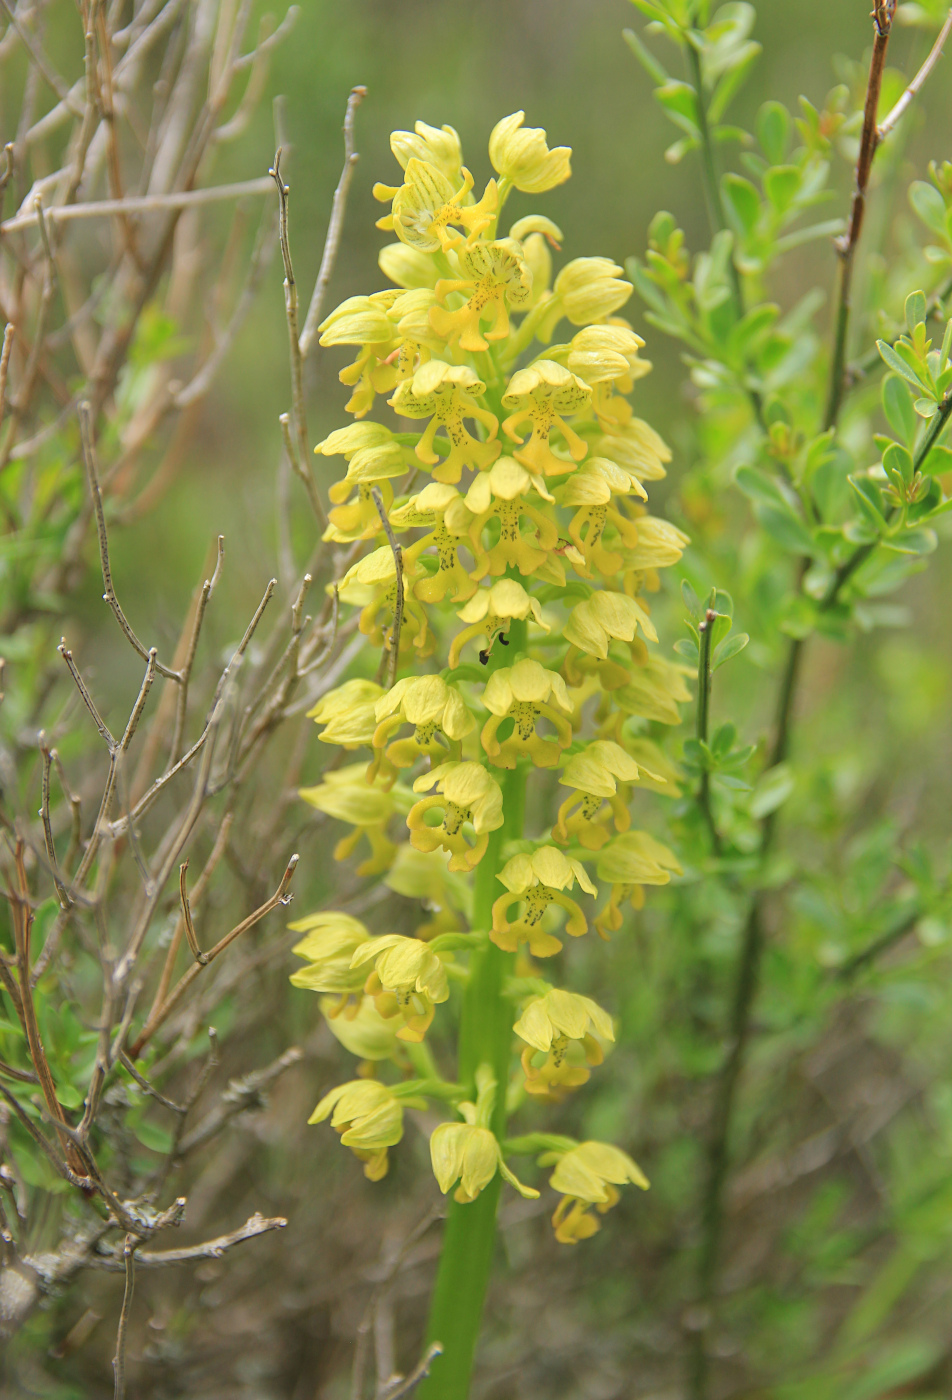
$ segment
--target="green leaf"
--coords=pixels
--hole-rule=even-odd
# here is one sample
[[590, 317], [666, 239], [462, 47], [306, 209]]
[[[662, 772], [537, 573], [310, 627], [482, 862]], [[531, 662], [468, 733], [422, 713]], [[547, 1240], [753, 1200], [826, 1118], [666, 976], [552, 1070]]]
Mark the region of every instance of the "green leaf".
[[756, 516], [767, 534], [784, 548], [790, 551], [806, 555], [813, 555], [815, 543], [810, 532], [800, 518], [788, 507], [781, 508], [773, 505], [760, 504], [755, 507]]
[[765, 193], [776, 211], [781, 214], [788, 208], [799, 191], [802, 183], [802, 173], [798, 167], [789, 166], [774, 166], [765, 173], [763, 181]]
[[923, 181], [916, 181], [910, 186], [909, 193], [910, 203], [914, 211], [923, 223], [946, 243], [948, 243], [948, 234], [945, 204], [941, 195], [935, 187]]
[[780, 763], [769, 769], [763, 774], [756, 784], [749, 803], [749, 812], [752, 818], [759, 820], [778, 809], [789, 797], [794, 787], [794, 776], [788, 764]]
[[674, 650], [687, 661], [696, 668], [699, 663], [699, 650], [697, 645], [693, 640], [684, 638], [679, 640], [674, 643]]
[[728, 638], [715, 649], [712, 660], [712, 672], [731, 659], [745, 649], [749, 641], [749, 635], [745, 633], [739, 633]]
[[885, 540], [884, 546], [901, 554], [916, 555], [926, 555], [934, 552], [937, 546], [937, 537], [931, 529], [925, 528], [914, 528], [902, 532]]
[[882, 402], [884, 414], [893, 432], [909, 446], [913, 443], [917, 427], [916, 419], [909, 393], [901, 379], [891, 374], [884, 379], [882, 390]]
[[673, 80], [656, 89], [654, 95], [673, 123], [693, 139], [699, 139], [699, 127], [696, 92], [687, 82]]
[[888, 475], [896, 473], [901, 481], [907, 485], [912, 482], [914, 471], [912, 457], [908, 449], [892, 442], [886, 449], [883, 455], [883, 466]]
[[918, 388], [922, 388], [922, 382], [919, 375], [899, 356], [891, 345], [879, 339], [876, 343], [881, 357], [888, 367], [904, 379]]
[[914, 332], [916, 326], [925, 321], [926, 317], [926, 299], [922, 290], [911, 292], [906, 298], [904, 308], [906, 324], [910, 334]]
[[791, 124], [790, 116], [786, 108], [779, 101], [767, 101], [759, 110], [756, 121], [756, 136], [771, 165], [779, 166], [784, 162], [789, 145]]
[[925, 474], [933, 476], [952, 472], [952, 448], [942, 445], [937, 445], [932, 448], [919, 469]]
[[626, 28], [623, 32], [623, 38], [635, 56], [645, 69], [652, 81], [659, 85], [663, 85], [671, 80], [666, 71], [646, 47], [634, 31]]
[[761, 202], [757, 190], [751, 181], [733, 173], [728, 173], [722, 180], [722, 192], [730, 210], [734, 215], [740, 230], [748, 236], [755, 228], [760, 214]]
[[781, 489], [772, 478], [758, 469], [744, 465], [737, 469], [734, 479], [737, 486], [747, 498], [753, 502], [773, 505], [789, 509], [788, 502]]
[[681, 593], [684, 604], [689, 613], [696, 619], [700, 618], [701, 612], [701, 603], [693, 587], [687, 579], [682, 579], [681, 584]]
[[148, 1120], [144, 1120], [135, 1129], [136, 1138], [146, 1147], [159, 1154], [166, 1155], [172, 1150], [172, 1134]]

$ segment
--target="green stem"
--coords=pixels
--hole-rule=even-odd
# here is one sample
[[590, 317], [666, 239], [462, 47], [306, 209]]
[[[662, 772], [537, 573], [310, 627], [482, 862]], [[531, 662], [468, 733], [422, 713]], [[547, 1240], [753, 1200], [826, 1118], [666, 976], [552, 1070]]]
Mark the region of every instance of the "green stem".
[[[451, 1199], [427, 1331], [427, 1343], [440, 1342], [444, 1351], [418, 1392], [419, 1400], [466, 1400], [495, 1248], [496, 1213], [501, 1181], [498, 1173], [473, 1203], [461, 1204]], [[498, 1085], [491, 1127], [501, 1143], [505, 1138], [507, 1118], [506, 1102], [511, 1054], [513, 1007], [501, 993], [515, 957], [490, 944], [472, 955], [470, 977], [463, 999], [459, 1044], [458, 1082], [468, 1087], [474, 1084], [476, 1069], [485, 1062], [493, 1069]], [[496, 877], [502, 866], [503, 844], [522, 837], [525, 802], [525, 769], [517, 768], [502, 779], [504, 826], [491, 833], [488, 848], [475, 873], [473, 927], [484, 931], [492, 927], [492, 904], [502, 891]], [[510, 652], [526, 647], [526, 624], [514, 622], [509, 630]]]
[[[709, 729], [709, 715], [712, 680], [711, 657], [713, 634], [713, 624], [718, 614], [709, 607], [699, 627], [698, 693], [696, 721], [696, 738], [703, 744], [707, 744]], [[702, 770], [698, 798], [698, 802], [709, 830], [714, 854], [720, 855], [721, 843], [712, 812], [710, 797], [710, 773], [706, 766]]]

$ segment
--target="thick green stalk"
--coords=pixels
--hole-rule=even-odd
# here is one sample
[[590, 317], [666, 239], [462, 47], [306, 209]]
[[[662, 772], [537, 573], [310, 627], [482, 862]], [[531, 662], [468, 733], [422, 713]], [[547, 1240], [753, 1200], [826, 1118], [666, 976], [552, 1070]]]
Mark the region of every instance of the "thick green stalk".
[[[502, 1178], [498, 1174], [472, 1203], [450, 1202], [427, 1332], [427, 1343], [439, 1342], [444, 1350], [419, 1390], [419, 1400], [466, 1400], [469, 1393], [471, 1372], [494, 1254], [497, 1206]], [[513, 1005], [501, 996], [505, 979], [511, 972], [515, 957], [491, 944], [471, 956], [470, 977], [463, 999], [458, 1056], [458, 1081], [468, 1087], [474, 1084], [476, 1069], [482, 1064], [490, 1065], [498, 1082], [492, 1127], [500, 1142], [506, 1137], [506, 1101], [512, 1040]], [[487, 932], [492, 927], [492, 904], [503, 890], [496, 877], [502, 866], [503, 844], [522, 836], [525, 801], [525, 771], [521, 767], [505, 775], [502, 783], [505, 825], [491, 834], [487, 851], [475, 873], [473, 929]], [[509, 631], [510, 653], [525, 646], [525, 623], [513, 623]], [[503, 653], [501, 664], [509, 662]]]

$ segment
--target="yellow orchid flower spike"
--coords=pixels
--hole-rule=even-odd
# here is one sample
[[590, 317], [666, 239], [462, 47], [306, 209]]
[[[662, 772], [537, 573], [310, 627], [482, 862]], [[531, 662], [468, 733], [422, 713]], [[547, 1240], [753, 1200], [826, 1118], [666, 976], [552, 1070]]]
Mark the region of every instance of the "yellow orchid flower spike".
[[[562, 752], [572, 741], [572, 728], [569, 719], [574, 709], [561, 676], [544, 668], [535, 660], [526, 658], [518, 661], [510, 668], [499, 669], [491, 675], [483, 693], [482, 702], [490, 712], [490, 718], [483, 727], [480, 738], [483, 749], [495, 765], [514, 769], [520, 757], [527, 756], [537, 767], [555, 767], [558, 763]], [[536, 732], [536, 722], [542, 717], [556, 730], [556, 740], [545, 739]], [[505, 719], [513, 720], [512, 734], [500, 742], [497, 736], [498, 729]]]
[[[424, 793], [436, 785], [437, 793], [421, 800], [412, 807], [407, 817], [411, 843], [417, 850], [428, 851], [441, 847], [451, 853], [449, 870], [473, 870], [485, 854], [488, 845], [489, 833], [503, 824], [502, 793], [498, 784], [481, 764], [474, 762], [451, 762], [443, 763], [416, 780], [413, 791]], [[443, 809], [443, 820], [439, 827], [429, 827], [425, 821], [426, 813], [435, 808]], [[472, 828], [477, 840], [470, 846], [462, 830], [468, 823]]]
[[[543, 917], [550, 905], [556, 903], [569, 913], [565, 931], [575, 938], [587, 933], [587, 921], [579, 905], [564, 892], [577, 882], [586, 893], [595, 894], [596, 890], [579, 861], [550, 846], [544, 846], [529, 855], [518, 855], [510, 859], [497, 877], [509, 892], [497, 898], [493, 905], [491, 938], [498, 948], [515, 953], [522, 942], [528, 943], [530, 954], [539, 957], [552, 956], [563, 948], [561, 941], [541, 927]], [[523, 914], [515, 921], [509, 920], [508, 911], [516, 902], [524, 905]]]
[[[420, 122], [390, 138], [403, 181], [374, 191], [391, 206], [379, 225], [395, 237], [377, 256], [389, 290], [347, 298], [321, 325], [323, 344], [349, 346], [350, 425], [326, 435], [316, 451], [346, 460], [329, 491], [328, 540], [342, 576], [326, 587], [335, 611], [316, 623], [336, 666], [333, 690], [308, 697], [323, 753], [369, 746], [370, 762], [331, 765], [302, 796], [325, 817], [347, 823], [334, 855], [344, 860], [366, 840], [371, 852], [356, 871], [387, 888], [356, 893], [369, 924], [329, 911], [301, 921], [294, 986], [315, 991], [341, 1048], [359, 1059], [358, 1075], [317, 1106], [377, 1178], [400, 1136], [405, 1103], [429, 1104], [431, 1161], [438, 1185], [452, 1199], [428, 1335], [453, 1339], [460, 1309], [472, 1311], [484, 1292], [500, 1177], [530, 1196], [505, 1163], [514, 1154], [543, 1154], [562, 1199], [554, 1217], [557, 1239], [572, 1244], [594, 1233], [625, 1182], [648, 1186], [633, 1159], [612, 1146], [535, 1132], [510, 1137], [508, 1119], [530, 1101], [535, 1113], [585, 1084], [613, 1041], [612, 1008], [539, 980], [529, 959], [551, 957], [594, 924], [603, 938], [680, 870], [677, 854], [641, 827], [654, 826], [645, 811], [630, 831], [632, 793], [679, 797], [684, 779], [659, 736], [689, 696], [687, 671], [660, 644], [648, 599], [689, 542], [681, 530], [648, 512], [648, 493], [672, 459], [671, 449], [628, 402], [651, 367], [641, 334], [621, 317], [633, 286], [610, 258], [562, 255], [563, 232], [542, 210], [501, 218], [509, 194], [540, 195], [569, 178], [570, 155], [516, 112], [496, 123], [488, 143], [496, 176], [477, 200], [457, 131]], [[478, 1230], [485, 1250], [462, 1249]], [[461, 1368], [452, 1394], [467, 1393]], [[549, 344], [563, 322], [565, 344]]]

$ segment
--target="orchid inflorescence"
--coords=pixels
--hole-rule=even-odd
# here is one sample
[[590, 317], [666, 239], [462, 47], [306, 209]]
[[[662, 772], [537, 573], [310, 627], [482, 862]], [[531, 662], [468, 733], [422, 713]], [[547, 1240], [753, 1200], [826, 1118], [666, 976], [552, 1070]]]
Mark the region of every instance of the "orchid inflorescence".
[[[629, 801], [637, 788], [678, 796], [678, 772], [657, 744], [657, 726], [678, 723], [678, 703], [688, 699], [683, 668], [658, 654], [648, 598], [688, 542], [680, 530], [648, 513], [646, 484], [664, 477], [669, 449], [624, 397], [652, 366], [639, 356], [644, 342], [618, 313], [633, 289], [608, 258], [575, 258], [552, 278], [552, 256], [563, 236], [549, 217], [528, 214], [502, 235], [499, 221], [511, 190], [542, 194], [570, 177], [568, 148], [548, 149], [544, 131], [527, 129], [519, 112], [498, 123], [488, 144], [495, 177], [477, 200], [455, 130], [422, 124], [390, 138], [404, 182], [373, 191], [391, 207], [378, 226], [397, 235], [378, 259], [393, 288], [347, 299], [322, 323], [322, 344], [352, 346], [356, 358], [341, 374], [355, 422], [330, 434], [315, 450], [346, 459], [346, 474], [332, 488], [327, 542], [367, 546], [336, 586], [341, 605], [357, 608], [367, 648], [357, 674], [323, 697], [311, 712], [323, 742], [370, 755], [331, 769], [301, 795], [319, 811], [351, 828], [334, 852], [344, 860], [365, 840], [370, 850], [357, 870], [425, 903], [431, 917], [412, 936], [372, 932], [347, 913], [325, 911], [291, 925], [305, 935], [294, 951], [307, 963], [291, 980], [316, 992], [334, 1035], [363, 1062], [356, 1079], [329, 1092], [310, 1121], [330, 1120], [376, 1181], [387, 1171], [387, 1150], [402, 1139], [404, 1107], [438, 1101], [457, 1115], [431, 1133], [432, 1166], [441, 1189], [469, 1204], [498, 1173], [523, 1194], [539, 1194], [517, 1180], [503, 1158], [520, 1150], [555, 1168], [550, 1183], [563, 1197], [553, 1219], [558, 1240], [572, 1244], [592, 1234], [623, 1183], [649, 1184], [631, 1158], [615, 1147], [538, 1133], [507, 1139], [498, 1126], [519, 1103], [557, 1102], [587, 1080], [614, 1040], [611, 1015], [588, 997], [549, 985], [534, 962], [560, 954], [561, 938], [620, 929], [625, 902], [641, 907], [645, 885], [663, 885], [680, 869], [673, 853], [646, 831], [631, 830]], [[489, 950], [505, 961], [500, 993], [511, 1010], [509, 1085], [484, 1062], [461, 1085], [442, 1079], [425, 1038], [437, 1011]], [[536, 769], [529, 813], [534, 835], [521, 830], [526, 778]], [[598, 881], [608, 890], [599, 913], [588, 912]], [[385, 402], [402, 425], [373, 420]], [[386, 1083], [379, 1068], [389, 1061], [401, 1077]], [[399, 818], [409, 841], [392, 839]]]

